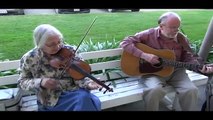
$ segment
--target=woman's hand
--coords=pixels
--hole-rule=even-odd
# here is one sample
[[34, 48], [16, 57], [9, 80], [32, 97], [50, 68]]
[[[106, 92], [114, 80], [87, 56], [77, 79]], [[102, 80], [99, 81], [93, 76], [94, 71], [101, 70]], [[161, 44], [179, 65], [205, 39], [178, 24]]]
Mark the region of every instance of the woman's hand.
[[87, 87], [90, 91], [91, 90], [97, 89], [101, 87], [100, 85], [93, 81], [92, 81], [88, 83]]
[[56, 80], [51, 78], [43, 78], [41, 82], [41, 86], [44, 88], [49, 89], [57, 89], [59, 84], [59, 81]]

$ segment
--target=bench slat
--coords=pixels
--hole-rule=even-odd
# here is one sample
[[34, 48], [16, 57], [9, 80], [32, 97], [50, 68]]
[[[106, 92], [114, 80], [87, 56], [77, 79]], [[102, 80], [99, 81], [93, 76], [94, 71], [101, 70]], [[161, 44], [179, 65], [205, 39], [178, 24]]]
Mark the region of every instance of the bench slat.
[[84, 60], [92, 59], [96, 58], [109, 57], [121, 55], [122, 49], [123, 48], [117, 48], [115, 49], [110, 49], [98, 51], [87, 52], [81, 53], [80, 54]]
[[[122, 77], [127, 77], [127, 75], [122, 72], [111, 72], [110, 74], [109, 72], [110, 79], [114, 79], [118, 79]], [[97, 75], [93, 75], [95, 76], [93, 77], [100, 78], [101, 82], [103, 80], [104, 81], [108, 80], [107, 76], [103, 74], [95, 74]], [[117, 81], [118, 80], [116, 80], [116, 81]]]
[[38, 111], [38, 105], [32, 105], [27, 107], [23, 107], [19, 110], [22, 111]]
[[19, 66], [19, 61], [21, 60], [16, 60], [12, 61], [8, 61], [0, 62], [0, 71], [10, 70], [13, 69], [17, 69]]
[[120, 60], [115, 60], [113, 61], [104, 62], [98, 63], [90, 64], [92, 69], [92, 71], [94, 71], [106, 69], [113, 69], [120, 66]]
[[[115, 89], [112, 84], [110, 87], [114, 88], [114, 92], [108, 92], [104, 95], [102, 91], [101, 92], [97, 90], [90, 91], [99, 97], [101, 101], [102, 105], [102, 109], [105, 109], [117, 106], [142, 100], [142, 94], [145, 89], [147, 89], [145, 85], [140, 81], [140, 77], [136, 77], [130, 76], [128, 77], [130, 78], [121, 78], [129, 76], [121, 71], [116, 70], [118, 67], [120, 70], [120, 60], [111, 60], [113, 61], [102, 62], [90, 64], [91, 66], [92, 72], [95, 71], [101, 70], [103, 73], [94, 75], [96, 78], [100, 78], [100, 80], [104, 80], [104, 81], [108, 79], [106, 75], [104, 72], [108, 69], [115, 69], [115, 71], [113, 71], [113, 70], [109, 72], [110, 79], [119, 79], [114, 81], [116, 85]], [[81, 53], [79, 54], [86, 60], [100, 58], [118, 56], [120, 56], [122, 52], [122, 48], [118, 48], [114, 49], [111, 49], [98, 51], [94, 51]], [[23, 97], [22, 102], [21, 100], [22, 106], [21, 111], [35, 111], [39, 108], [38, 107], [36, 103], [36, 96], [35, 95], [28, 97]], [[193, 83], [197, 86], [205, 85], [208, 79], [208, 77], [191, 71], [187, 70], [187, 72], [189, 76]], [[0, 71], [10, 70], [13, 69], [17, 69], [19, 66], [19, 60], [14, 60], [16, 61], [10, 61], [0, 62]], [[13, 84], [17, 83], [17, 80], [19, 76], [17, 73], [16, 75], [12, 75], [4, 76], [0, 77], [0, 85], [4, 85]], [[174, 88], [170, 86], [166, 86], [165, 89], [168, 92], [174, 92]], [[105, 83], [107, 84], [113, 81], [109, 81]], [[29, 95], [31, 94], [27, 94], [25, 95]]]
[[[114, 81], [116, 85], [117, 86], [110, 85], [110, 87], [112, 87], [114, 89], [118, 89], [131, 86], [131, 85], [135, 85], [140, 84], [138, 79], [127, 78], [129, 79], [131, 79], [127, 81], [123, 79], [121, 79]], [[98, 91], [100, 90], [92, 90], [91, 92], [95, 94], [100, 92]], [[111, 81], [109, 82], [104, 83], [106, 84], [113, 83]], [[120, 81], [118, 84], [117, 81]]]
[[5, 85], [16, 84], [17, 82], [17, 80], [19, 76], [18, 74], [14, 74], [16, 75], [12, 75], [0, 77], [0, 87], [1, 85]]
[[36, 95], [32, 95], [28, 96], [22, 97], [22, 101], [23, 103], [29, 101], [36, 100], [37, 99]]
[[102, 104], [101, 108], [104, 109], [105, 109], [117, 106], [122, 105], [129, 103], [135, 102], [141, 100], [142, 100], [142, 96], [143, 88], [139, 88], [139, 89], [130, 90], [122, 93], [119, 93], [108, 96], [100, 97], [101, 102]]
[[[114, 88], [113, 91], [115, 92], [106, 92], [104, 95], [103, 92], [101, 92], [93, 93], [96, 95], [100, 98], [101, 97], [107, 96], [111, 96], [115, 94], [122, 93], [132, 90], [142, 88], [144, 89], [145, 88], [144, 85], [140, 84], [134, 84], [136, 85], [131, 85], [118, 88]], [[142, 94], [142, 91], [141, 92]]]

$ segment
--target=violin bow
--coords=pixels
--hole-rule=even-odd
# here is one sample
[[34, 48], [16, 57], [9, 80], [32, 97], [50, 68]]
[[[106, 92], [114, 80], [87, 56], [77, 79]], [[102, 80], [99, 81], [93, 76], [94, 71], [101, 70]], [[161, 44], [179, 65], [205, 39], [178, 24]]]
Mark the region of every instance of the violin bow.
[[[74, 54], [75, 56], [76, 52], [79, 48], [85, 38], [88, 34], [91, 28], [94, 24], [97, 18], [97, 16], [96, 16], [88, 28], [86, 32], [82, 38], [79, 44], [76, 49], [75, 51], [74, 49]], [[64, 73], [68, 66], [69, 62], [70, 60], [71, 62], [72, 57], [69, 57], [71, 58], [67, 61], [66, 66], [62, 71], [61, 74], [61, 78], [63, 73]]]
[[[106, 90], [104, 92], [105, 95], [106, 91], [113, 92], [113, 89], [108, 86], [112, 84], [111, 83], [107, 85], [106, 85], [92, 76], [91, 77], [88, 73], [81, 71], [83, 70], [79, 70], [85, 74], [88, 74], [86, 75], [98, 84], [102, 86], [102, 88], [99, 89], [100, 92], [103, 87], [106, 88]], [[88, 34], [91, 28], [94, 24], [97, 18], [97, 16], [96, 16], [89, 27], [88, 28], [85, 34], [82, 38], [74, 53], [75, 54], [79, 48], [85, 38]]]
[[[98, 80], [94, 77], [92, 76], [88, 73], [83, 70], [79, 67], [74, 64], [71, 64], [72, 66], [73, 67], [78, 71], [84, 74], [88, 77], [90, 78], [98, 84], [107, 89], [104, 91], [104, 95], [107, 91], [112, 92], [113, 92], [113, 89], [108, 86], [112, 84], [110, 83], [109, 85], [105, 85], [105, 84]], [[76, 52], [85, 38], [89, 32], [91, 28], [94, 24], [97, 18], [97, 16], [96, 16], [91, 24], [87, 30], [85, 34], [82, 38], [79, 44], [74, 52], [74, 56]], [[69, 61], [71, 61], [72, 57], [70, 57], [70, 60], [69, 59], [65, 68], [62, 72], [63, 73], [66, 69], [69, 63]], [[98, 89], [101, 91], [102, 88]]]
[[79, 48], [85, 38], [88, 34], [91, 28], [94, 24], [97, 18], [97, 16], [96, 16], [91, 24], [88, 28], [86, 32], [82, 38], [74, 53], [76, 53], [76, 52]]

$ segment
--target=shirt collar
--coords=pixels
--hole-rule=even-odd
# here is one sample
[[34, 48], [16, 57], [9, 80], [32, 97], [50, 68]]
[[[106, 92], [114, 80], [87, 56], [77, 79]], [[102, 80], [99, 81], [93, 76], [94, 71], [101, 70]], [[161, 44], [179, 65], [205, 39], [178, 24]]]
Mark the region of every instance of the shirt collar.
[[155, 28], [157, 29], [157, 38], [160, 38], [160, 27]]

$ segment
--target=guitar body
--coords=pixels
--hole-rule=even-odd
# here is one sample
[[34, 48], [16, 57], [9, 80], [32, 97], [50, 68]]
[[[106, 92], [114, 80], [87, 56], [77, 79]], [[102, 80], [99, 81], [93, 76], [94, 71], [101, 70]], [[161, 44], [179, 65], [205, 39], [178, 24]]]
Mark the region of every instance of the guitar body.
[[[157, 75], [163, 77], [164, 77], [168, 76], [172, 74], [174, 70], [174, 67], [172, 66], [162, 66], [161, 64], [157, 65], [152, 65], [144, 60], [140, 58], [136, 57], [133, 55], [123, 50], [123, 52], [121, 58], [121, 68], [124, 73], [131, 76], [136, 76], [152, 74]], [[155, 49], [150, 47], [146, 45], [141, 43], [137, 43], [136, 46], [139, 49], [147, 53], [153, 54], [158, 56], [161, 58], [172, 60], [176, 60], [175, 55], [173, 51], [164, 49], [160, 50]]]

